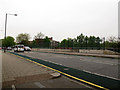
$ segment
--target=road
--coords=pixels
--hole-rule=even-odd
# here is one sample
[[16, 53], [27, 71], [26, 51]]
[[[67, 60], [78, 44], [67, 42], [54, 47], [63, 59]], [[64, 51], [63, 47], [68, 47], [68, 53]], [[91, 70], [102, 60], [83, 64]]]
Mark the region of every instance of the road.
[[118, 59], [106, 58], [95, 57], [83, 56], [66, 55], [60, 54], [46, 53], [40, 52], [26, 52], [22, 53], [19, 54], [21, 54], [35, 58], [41, 59], [47, 61], [51, 62], [65, 66], [73, 68], [87, 72], [92, 73], [103, 76], [116, 79], [120, 79], [118, 72], [119, 72], [118, 66], [120, 65], [120, 62], [118, 62]]

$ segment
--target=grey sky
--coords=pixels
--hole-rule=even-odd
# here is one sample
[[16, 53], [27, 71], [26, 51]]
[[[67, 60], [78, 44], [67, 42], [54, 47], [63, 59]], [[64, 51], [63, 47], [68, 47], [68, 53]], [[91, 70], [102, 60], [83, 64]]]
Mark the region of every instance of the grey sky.
[[50, 37], [53, 37], [54, 40], [56, 40], [60, 41], [65, 38], [69, 37], [74, 38], [82, 33], [89, 36], [92, 35], [103, 37], [116, 36], [117, 38], [118, 32], [118, 1], [120, 0], [0, 0], [0, 39], [4, 37], [4, 32], [2, 31], [1, 30], [4, 30], [5, 13], [17, 13], [18, 15], [17, 17], [9, 15], [8, 17], [7, 34], [8, 36], [12, 36], [15, 37], [20, 33], [28, 33], [31, 35], [31, 39], [39, 32], [41, 32]]

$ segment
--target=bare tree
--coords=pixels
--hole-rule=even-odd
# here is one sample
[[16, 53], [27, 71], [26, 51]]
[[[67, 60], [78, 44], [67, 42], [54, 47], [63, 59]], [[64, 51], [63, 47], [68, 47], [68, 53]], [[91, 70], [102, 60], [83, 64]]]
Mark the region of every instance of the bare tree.
[[114, 36], [110, 36], [109, 39], [110, 42], [112, 43], [117, 41], [117, 38]]
[[34, 38], [35, 39], [42, 39], [45, 35], [43, 33], [39, 32]]

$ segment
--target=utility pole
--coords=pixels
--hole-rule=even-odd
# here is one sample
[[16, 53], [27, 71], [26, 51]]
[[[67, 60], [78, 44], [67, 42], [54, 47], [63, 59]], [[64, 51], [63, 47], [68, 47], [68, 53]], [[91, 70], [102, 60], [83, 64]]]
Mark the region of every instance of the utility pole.
[[5, 21], [5, 39], [4, 37], [5, 42], [4, 40], [5, 45], [4, 50], [4, 54], [6, 51], [6, 34], [7, 22], [7, 14], [6, 12]]
[[17, 16], [17, 14], [10, 14], [6, 13], [5, 18], [5, 37], [4, 38], [5, 42], [4, 40], [5, 45], [4, 50], [4, 54], [6, 51], [6, 47], [7, 49], [6, 42], [6, 35], [7, 23], [7, 15], [12, 15]]

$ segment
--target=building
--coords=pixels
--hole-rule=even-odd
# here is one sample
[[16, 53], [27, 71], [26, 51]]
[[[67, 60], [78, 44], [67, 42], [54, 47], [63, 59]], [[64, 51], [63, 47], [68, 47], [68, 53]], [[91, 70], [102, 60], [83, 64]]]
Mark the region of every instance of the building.
[[38, 47], [44, 47], [44, 39], [35, 39], [36, 43], [40, 46]]
[[[57, 48], [59, 44], [59, 42], [54, 40], [53, 40], [52, 36], [50, 39], [49, 37], [50, 43], [49, 49], [50, 48]], [[45, 47], [44, 44], [45, 46], [44, 41], [46, 39], [35, 39], [36, 43], [42, 48]]]

